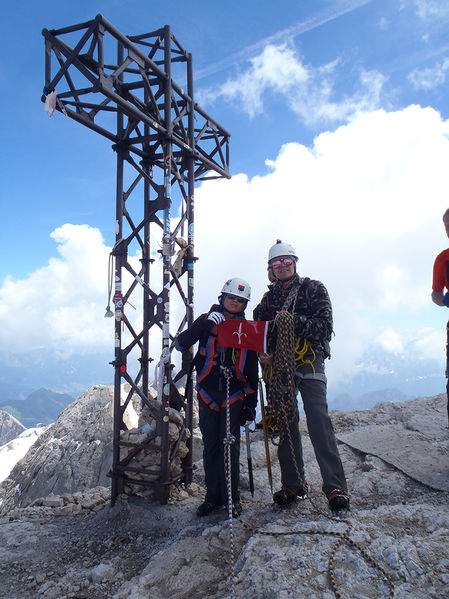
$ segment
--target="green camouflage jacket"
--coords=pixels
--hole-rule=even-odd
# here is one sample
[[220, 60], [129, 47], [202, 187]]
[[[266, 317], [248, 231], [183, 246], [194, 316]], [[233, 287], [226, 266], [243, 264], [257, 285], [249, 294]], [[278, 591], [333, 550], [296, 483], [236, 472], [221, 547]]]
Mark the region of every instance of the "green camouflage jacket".
[[[284, 288], [278, 283], [271, 285], [269, 289], [264, 295], [261, 301], [254, 310], [253, 315], [254, 320], [273, 321], [278, 311], [282, 309], [289, 293], [293, 288], [297, 288], [297, 293], [294, 304], [290, 306], [289, 311], [294, 314], [294, 326], [296, 339], [310, 341], [311, 349], [316, 356], [314, 361], [317, 365], [330, 355], [330, 349], [329, 344], [333, 329], [332, 308], [330, 298], [324, 285], [319, 281], [306, 278], [301, 278], [296, 274], [293, 281], [289, 287]], [[268, 348], [272, 350], [275, 346], [276, 328], [270, 327]]]

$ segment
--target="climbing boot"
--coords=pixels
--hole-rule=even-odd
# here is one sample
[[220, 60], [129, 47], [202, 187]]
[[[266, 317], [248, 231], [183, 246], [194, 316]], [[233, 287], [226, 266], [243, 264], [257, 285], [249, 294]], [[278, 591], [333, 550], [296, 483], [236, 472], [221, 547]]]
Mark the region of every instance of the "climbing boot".
[[337, 512], [344, 509], [349, 509], [349, 496], [344, 490], [340, 489], [335, 489], [327, 494], [328, 503], [330, 508], [333, 512]]
[[223, 506], [218, 506], [207, 501], [205, 501], [197, 508], [196, 513], [198, 517], [201, 517], [206, 516], [213, 512], [215, 510]]
[[303, 483], [297, 486], [292, 487], [288, 487], [283, 484], [280, 491], [275, 492], [273, 496], [273, 500], [277, 505], [284, 506], [289, 504], [301, 498], [302, 499], [306, 497], [308, 492], [308, 484], [304, 481]]

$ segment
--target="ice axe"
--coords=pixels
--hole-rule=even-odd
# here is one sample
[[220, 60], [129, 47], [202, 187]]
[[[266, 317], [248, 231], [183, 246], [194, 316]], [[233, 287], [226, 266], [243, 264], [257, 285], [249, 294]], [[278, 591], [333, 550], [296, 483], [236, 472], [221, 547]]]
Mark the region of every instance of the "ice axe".
[[252, 497], [254, 497], [254, 486], [253, 471], [251, 451], [250, 442], [250, 436], [249, 425], [248, 422], [245, 426], [246, 445], [247, 455], [248, 470], [249, 482], [249, 486]]

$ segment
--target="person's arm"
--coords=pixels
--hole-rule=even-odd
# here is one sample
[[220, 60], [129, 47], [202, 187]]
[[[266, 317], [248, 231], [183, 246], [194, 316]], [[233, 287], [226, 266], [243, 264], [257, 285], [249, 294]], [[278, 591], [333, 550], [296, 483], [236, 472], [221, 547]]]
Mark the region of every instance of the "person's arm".
[[270, 310], [268, 301], [269, 291], [263, 295], [263, 296], [260, 302], [253, 311], [253, 320], [258, 321], [263, 321], [272, 320], [273, 318], [272, 310]]
[[444, 290], [446, 281], [445, 280], [445, 275], [446, 261], [443, 256], [442, 253], [437, 256], [435, 260], [433, 268], [432, 289], [431, 300], [437, 305], [442, 307], [446, 306], [449, 307], [449, 298], [447, 292], [445, 295]]
[[193, 322], [191, 326], [184, 331], [178, 334], [175, 340], [175, 348], [180, 351], [184, 351], [188, 349], [198, 342], [201, 337], [205, 332], [210, 330], [214, 326], [213, 322], [207, 320], [207, 314], [202, 314]]
[[[273, 319], [274, 317], [272, 312], [269, 308], [268, 296], [269, 292], [266, 292], [262, 298], [261, 302], [257, 305], [253, 312], [253, 320], [258, 321], [268, 321]], [[258, 358], [262, 366], [266, 366], [272, 363], [273, 357], [271, 354], [267, 354], [261, 353]]]
[[325, 340], [330, 340], [333, 329], [332, 306], [328, 293], [325, 287], [321, 282], [311, 280], [308, 284], [306, 292], [310, 297], [307, 313], [297, 313], [295, 309], [295, 336], [314, 341], [322, 342]]

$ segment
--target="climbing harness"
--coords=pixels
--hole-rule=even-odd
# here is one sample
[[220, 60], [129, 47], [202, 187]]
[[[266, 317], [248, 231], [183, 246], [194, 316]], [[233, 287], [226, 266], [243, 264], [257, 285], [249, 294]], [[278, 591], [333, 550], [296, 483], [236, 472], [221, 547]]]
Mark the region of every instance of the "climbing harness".
[[[448, 429], [449, 427], [449, 320], [446, 325], [446, 365], [445, 376], [447, 380], [446, 388], [447, 402]], [[449, 262], [446, 262], [446, 281], [449, 281]]]

